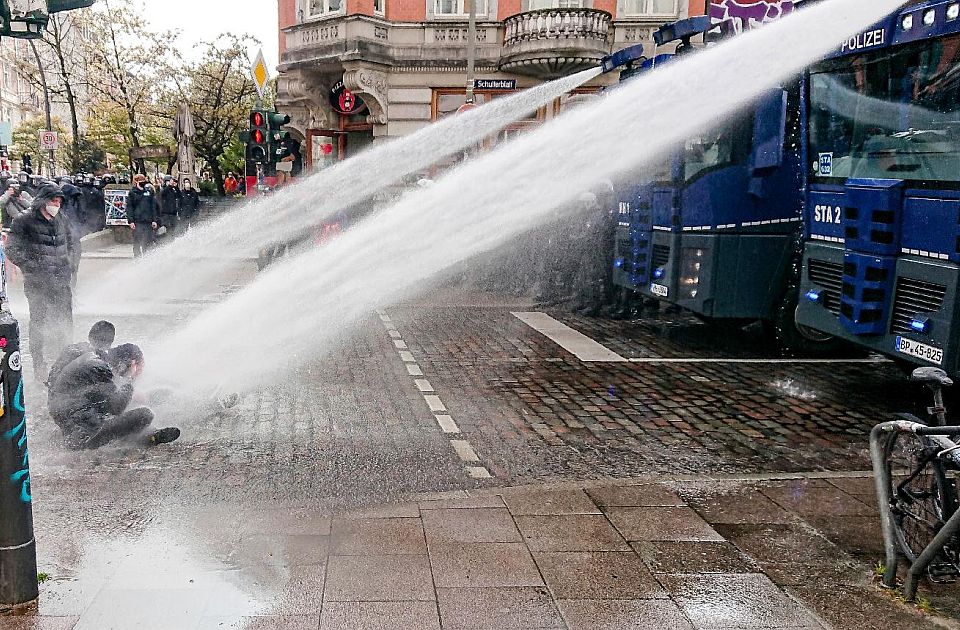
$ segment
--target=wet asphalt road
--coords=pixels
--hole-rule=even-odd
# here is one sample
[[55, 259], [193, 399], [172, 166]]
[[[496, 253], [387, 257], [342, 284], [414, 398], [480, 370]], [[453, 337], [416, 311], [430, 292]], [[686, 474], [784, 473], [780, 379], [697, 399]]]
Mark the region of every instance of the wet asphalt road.
[[[181, 425], [185, 432], [179, 443], [151, 450], [119, 447], [77, 454], [63, 450], [37, 387], [28, 387], [30, 450], [41, 569], [56, 577], [41, 613], [71, 615], [93, 596], [83, 589], [109, 575], [148, 585], [192, 566], [230, 578], [210, 587], [230, 601], [234, 580], [245, 581], [229, 614], [261, 614], [265, 600], [281, 611], [296, 610], [296, 594], [269, 587], [289, 582], [289, 576], [260, 575], [287, 565], [245, 561], [247, 555], [273, 556], [263, 533], [281, 533], [289, 538], [277, 554], [310, 558], [311, 542], [295, 515], [381, 505], [413, 494], [646, 475], [708, 475], [810, 471], [866, 471], [869, 428], [896, 411], [914, 408], [922, 393], [904, 383], [902, 372], [885, 362], [804, 364], [777, 362], [757, 330], [721, 340], [705, 325], [683, 316], [655, 314], [633, 323], [586, 319], [551, 310], [550, 315], [633, 362], [583, 363], [510, 313], [536, 310], [524, 300], [450, 288], [373, 313], [340, 348], [291, 374], [285, 382], [244, 393], [237, 408], [217, 416], [161, 417], [156, 423]], [[157, 317], [80, 313], [77, 318], [78, 339], [93, 321], [105, 317], [118, 324], [118, 341], [137, 341], [157, 326]], [[204, 300], [222, 299], [252, 278], [252, 263], [210, 286]], [[80, 289], [99, 280], [111, 266], [130, 262], [122, 258], [84, 259]], [[14, 289], [14, 312], [19, 316], [24, 305]], [[203, 304], [182, 304], [184, 317]]]

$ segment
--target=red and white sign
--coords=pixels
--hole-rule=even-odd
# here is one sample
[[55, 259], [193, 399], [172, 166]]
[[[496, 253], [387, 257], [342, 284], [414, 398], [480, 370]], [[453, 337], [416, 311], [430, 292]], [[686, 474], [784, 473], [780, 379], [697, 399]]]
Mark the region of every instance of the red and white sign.
[[58, 133], [53, 131], [40, 131], [40, 150], [57, 150], [59, 147]]

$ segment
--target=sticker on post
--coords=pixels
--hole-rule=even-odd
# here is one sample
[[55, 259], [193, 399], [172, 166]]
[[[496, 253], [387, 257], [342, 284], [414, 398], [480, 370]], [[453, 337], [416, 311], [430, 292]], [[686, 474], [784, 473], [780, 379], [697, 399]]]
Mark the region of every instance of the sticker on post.
[[659, 297], [667, 298], [669, 294], [669, 288], [666, 286], [654, 283], [653, 282], [650, 286], [651, 293]]
[[19, 351], [16, 351], [11, 354], [9, 359], [8, 364], [11, 370], [16, 371], [20, 371], [22, 366], [21, 365], [21, 355]]
[[895, 344], [897, 352], [929, 362], [933, 363], [937, 365], [941, 365], [943, 360], [943, 350], [935, 347], [902, 337], [898, 336]]

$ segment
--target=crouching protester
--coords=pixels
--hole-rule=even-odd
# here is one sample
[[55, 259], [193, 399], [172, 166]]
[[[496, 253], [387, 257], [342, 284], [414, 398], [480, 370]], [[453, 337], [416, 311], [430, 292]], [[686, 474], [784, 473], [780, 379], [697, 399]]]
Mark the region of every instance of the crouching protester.
[[99, 321], [90, 328], [87, 342], [80, 342], [72, 344], [64, 348], [50, 370], [49, 377], [45, 382], [49, 385], [55, 383], [64, 368], [76, 359], [89, 352], [93, 352], [102, 359], [107, 360], [109, 352], [115, 340], [116, 334], [115, 326], [111, 322], [105, 321]]
[[172, 442], [180, 436], [180, 429], [170, 428], [147, 432], [155, 416], [148, 407], [128, 409], [134, 394], [134, 381], [143, 373], [144, 359], [141, 349], [134, 344], [124, 344], [109, 350], [106, 361], [94, 352], [84, 353], [64, 368], [50, 390], [50, 413], [63, 432], [66, 445], [72, 449], [96, 449], [115, 441], [144, 445], [154, 445]]

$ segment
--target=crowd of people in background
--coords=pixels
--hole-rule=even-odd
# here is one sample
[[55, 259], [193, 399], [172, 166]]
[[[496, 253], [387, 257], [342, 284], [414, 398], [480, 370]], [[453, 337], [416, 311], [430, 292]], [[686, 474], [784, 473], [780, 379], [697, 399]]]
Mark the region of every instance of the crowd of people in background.
[[126, 209], [127, 217], [133, 236], [134, 257], [140, 257], [160, 238], [172, 238], [190, 229], [195, 223], [200, 214], [201, 200], [191, 180], [184, 177], [182, 191], [179, 181], [170, 175], [164, 176], [159, 190], [141, 173], [134, 177], [133, 186], [127, 198]]

